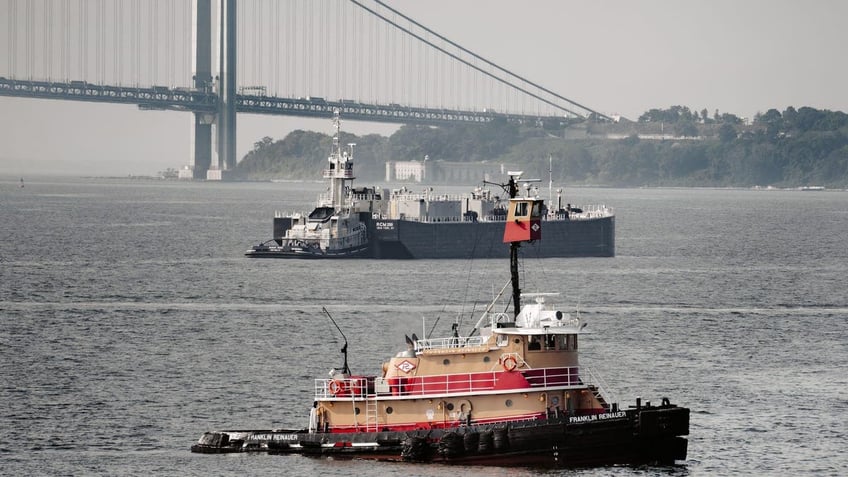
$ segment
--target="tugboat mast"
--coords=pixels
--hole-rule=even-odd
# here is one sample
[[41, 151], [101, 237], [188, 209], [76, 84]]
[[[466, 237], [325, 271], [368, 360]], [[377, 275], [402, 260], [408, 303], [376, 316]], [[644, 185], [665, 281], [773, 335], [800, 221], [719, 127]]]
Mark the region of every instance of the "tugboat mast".
[[[543, 200], [529, 197], [517, 200], [518, 192], [517, 180], [523, 172], [508, 172], [509, 179], [506, 184], [498, 184], [485, 181], [483, 183], [500, 186], [509, 195], [509, 208], [503, 242], [510, 244], [510, 273], [512, 288], [512, 296], [514, 317], [517, 317], [521, 309], [521, 296], [520, 279], [518, 269], [518, 252], [522, 242], [537, 240], [541, 238], [541, 231], [539, 223]], [[525, 182], [540, 182], [540, 179], [530, 179]]]
[[[521, 295], [519, 271], [518, 270], [518, 252], [521, 245], [521, 241], [510, 242], [510, 274], [512, 286], [513, 318], [517, 317], [520, 312], [521, 307], [520, 300]], [[518, 188], [515, 178], [516, 176], [510, 175], [507, 185], [507, 189], [510, 199], [516, 199]]]
[[512, 242], [510, 245], [510, 272], [512, 287], [513, 311], [515, 317], [517, 317], [521, 309], [520, 304], [521, 289], [519, 284], [518, 261], [518, 250], [520, 246], [520, 242]]
[[352, 183], [355, 178], [353, 174], [353, 149], [356, 143], [348, 143], [349, 151], [342, 151], [341, 142], [340, 121], [340, 110], [334, 109], [333, 124], [335, 131], [332, 141], [332, 148], [330, 156], [328, 158], [329, 168], [325, 170], [323, 176], [331, 181], [329, 203], [324, 205], [331, 207], [337, 212], [349, 207], [350, 204], [345, 201], [347, 195], [348, 183]]

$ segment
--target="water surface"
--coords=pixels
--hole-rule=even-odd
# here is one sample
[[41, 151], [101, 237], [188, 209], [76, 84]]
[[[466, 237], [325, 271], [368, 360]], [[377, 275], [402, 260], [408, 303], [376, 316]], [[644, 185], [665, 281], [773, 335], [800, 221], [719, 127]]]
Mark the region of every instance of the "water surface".
[[308, 209], [325, 186], [313, 183], [192, 183], [94, 179], [27, 178], [25, 189], [9, 177], [0, 179], [0, 413], [0, 473], [11, 475], [267, 474], [290, 475], [666, 475], [839, 475], [848, 465], [844, 452], [848, 349], [848, 246], [848, 193], [687, 189], [567, 189], [569, 203], [605, 203], [617, 209], [617, 257], [535, 260], [532, 247], [524, 247], [523, 289], [561, 292], [562, 309], [580, 312], [594, 333], [581, 342], [582, 360], [603, 376], [612, 395], [626, 406], [638, 396], [658, 402], [664, 396], [693, 410], [688, 460], [675, 467], [622, 467], [557, 471], [461, 468], [260, 455], [194, 455], [188, 449], [204, 431], [219, 428], [304, 427], [312, 392], [312, 380], [340, 363], [340, 342], [320, 307], [329, 309], [350, 339], [350, 365], [358, 373], [377, 373], [383, 360], [404, 347], [404, 334], [427, 332], [434, 325], [445, 334], [458, 314], [465, 328], [508, 279], [508, 265], [502, 260], [338, 261], [253, 260], [241, 256], [246, 248], [270, 237], [273, 212]]

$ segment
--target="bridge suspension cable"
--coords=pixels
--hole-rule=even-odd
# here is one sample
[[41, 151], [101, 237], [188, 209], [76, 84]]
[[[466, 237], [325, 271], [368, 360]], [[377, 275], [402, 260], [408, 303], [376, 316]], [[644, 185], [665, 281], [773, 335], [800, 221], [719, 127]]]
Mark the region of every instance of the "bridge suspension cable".
[[[475, 70], [507, 86], [522, 92], [557, 109], [570, 113], [576, 116], [583, 116], [570, 109], [555, 103], [509, 81], [487, 71], [452, 53], [395, 22], [376, 11], [366, 6], [357, 0], [348, 0], [352, 3], [396, 28]], [[374, 0], [376, 4], [383, 7], [419, 28], [465, 53], [470, 55], [501, 71], [561, 100], [565, 101], [584, 110], [609, 120], [607, 116], [560, 95], [498, 65], [450, 40], [386, 4], [380, 0]]]

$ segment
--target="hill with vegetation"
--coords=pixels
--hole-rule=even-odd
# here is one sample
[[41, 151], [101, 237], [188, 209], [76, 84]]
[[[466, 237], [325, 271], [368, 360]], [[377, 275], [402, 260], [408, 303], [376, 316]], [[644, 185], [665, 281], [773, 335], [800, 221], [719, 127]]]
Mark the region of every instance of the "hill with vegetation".
[[[546, 177], [551, 159], [554, 182], [568, 184], [627, 186], [764, 186], [791, 187], [815, 185], [837, 188], [848, 188], [848, 114], [805, 107], [780, 111], [773, 109], [758, 115], [749, 123], [732, 114], [693, 112], [688, 107], [674, 106], [665, 110], [655, 109], [646, 112], [636, 121], [603, 122], [588, 120], [564, 128], [524, 127], [501, 120], [481, 125], [453, 125], [449, 127], [404, 125], [389, 137], [377, 135], [356, 136], [342, 133], [341, 143], [356, 143], [356, 177], [366, 180], [382, 180], [386, 162], [429, 159], [453, 162], [490, 162], [520, 165], [527, 175]], [[320, 133], [298, 130], [277, 141], [265, 136], [239, 163], [236, 172], [238, 177], [249, 180], [287, 179], [319, 179], [332, 145], [332, 137]]]

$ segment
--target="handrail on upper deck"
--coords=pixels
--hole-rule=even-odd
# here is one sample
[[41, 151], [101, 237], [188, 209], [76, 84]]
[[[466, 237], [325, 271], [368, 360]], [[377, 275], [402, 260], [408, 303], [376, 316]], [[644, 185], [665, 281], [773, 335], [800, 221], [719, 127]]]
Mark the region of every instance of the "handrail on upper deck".
[[[609, 402], [601, 382], [588, 368], [570, 367], [559, 368], [513, 369], [515, 370], [497, 369], [491, 371], [420, 376], [397, 376], [386, 379], [375, 376], [360, 376], [344, 378], [315, 379], [315, 400], [321, 400], [338, 398], [345, 399], [363, 399], [381, 396], [420, 396], [456, 393], [472, 393], [498, 390], [507, 391], [518, 389], [544, 389], [550, 387], [586, 388], [593, 385], [602, 395]], [[505, 375], [519, 375], [526, 381], [526, 387], [501, 387], [498, 383], [500, 378]], [[514, 386], [515, 381], [509, 381]]]
[[458, 337], [434, 338], [424, 339], [420, 339], [415, 342], [415, 347], [416, 351], [421, 351], [431, 349], [458, 348], [473, 346], [482, 346], [488, 341], [488, 337], [479, 336], [465, 337]]

